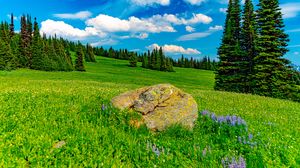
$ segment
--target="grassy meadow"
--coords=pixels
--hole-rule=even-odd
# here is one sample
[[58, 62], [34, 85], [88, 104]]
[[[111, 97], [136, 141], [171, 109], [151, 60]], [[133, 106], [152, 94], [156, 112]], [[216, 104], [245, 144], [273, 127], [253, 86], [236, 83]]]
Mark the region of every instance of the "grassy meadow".
[[[97, 57], [97, 63], [86, 63], [87, 72], [43, 72], [24, 69], [8, 72], [0, 71], [0, 167], [222, 167], [222, 158], [243, 156], [247, 163], [247, 167], [300, 167], [300, 103], [251, 95], [213, 91], [214, 73], [209, 71], [191, 69], [175, 68], [175, 73], [160, 72], [139, 68], [131, 68], [127, 66], [128, 62], [101, 57]], [[234, 115], [241, 117], [247, 122], [247, 129], [241, 134], [253, 134], [253, 140], [250, 141], [256, 144], [251, 146], [246, 143], [238, 143], [239, 131], [228, 131], [227, 126], [216, 125], [213, 121], [200, 115], [199, 119], [193, 132], [185, 130], [179, 126], [175, 126], [164, 132], [152, 133], [144, 127], [138, 129], [131, 127], [128, 121], [133, 117], [140, 117], [129, 113], [118, 111], [109, 106], [111, 98], [123, 92], [141, 87], [161, 83], [170, 83], [190, 94], [196, 99], [199, 107], [199, 113], [205, 109], [219, 116]], [[55, 148], [55, 144], [62, 141], [66, 144], [59, 148]], [[205, 131], [206, 127], [213, 131]]]

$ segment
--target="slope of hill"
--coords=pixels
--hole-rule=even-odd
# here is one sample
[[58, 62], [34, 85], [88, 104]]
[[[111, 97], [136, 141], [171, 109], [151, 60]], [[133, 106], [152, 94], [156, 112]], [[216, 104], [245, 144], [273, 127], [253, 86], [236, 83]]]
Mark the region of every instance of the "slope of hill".
[[[154, 134], [143, 128], [137, 130], [128, 126], [126, 122], [128, 116], [109, 107], [109, 102], [111, 98], [123, 92], [144, 86], [162, 83], [170, 83], [193, 95], [198, 103], [199, 111], [206, 110], [214, 112], [218, 115], [236, 115], [241, 117], [248, 123], [248, 131], [252, 133], [257, 140], [257, 145], [252, 148], [246, 159], [252, 161], [259, 159], [268, 167], [296, 166], [300, 164], [300, 103], [250, 95], [213, 91], [214, 77], [213, 72], [190, 69], [177, 68], [175, 73], [158, 72], [140, 68], [129, 68], [126, 61], [98, 57], [98, 63], [87, 63], [87, 72], [83, 73], [77, 72], [45, 72], [23, 69], [10, 72], [0, 72], [0, 167], [43, 167], [50, 166], [65, 167], [69, 166], [78, 167], [94, 167], [98, 166], [111, 167], [151, 167], [155, 166], [180, 167], [216, 167], [222, 164], [222, 159], [230, 154], [240, 155], [243, 149], [228, 150], [217, 143], [212, 143], [210, 138], [219, 134], [202, 133], [197, 127], [193, 133], [179, 128], [175, 128], [163, 133]], [[164, 148], [167, 152], [159, 156], [151, 150], [152, 143], [160, 149]], [[63, 141], [67, 144], [61, 148], [55, 149], [53, 144]], [[200, 119], [198, 124], [202, 125]], [[261, 164], [256, 162], [256, 166]]]

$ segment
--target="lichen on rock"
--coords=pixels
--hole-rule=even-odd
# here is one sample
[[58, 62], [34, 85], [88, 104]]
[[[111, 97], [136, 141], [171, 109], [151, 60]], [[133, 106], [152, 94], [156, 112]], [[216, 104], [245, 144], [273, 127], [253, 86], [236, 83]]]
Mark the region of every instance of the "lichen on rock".
[[122, 94], [112, 99], [113, 106], [121, 110], [133, 110], [140, 113], [143, 117], [143, 121], [149, 129], [161, 131], [166, 129], [166, 128], [175, 124], [179, 124], [190, 129], [193, 128], [195, 120], [198, 118], [198, 107], [196, 102], [192, 96], [169, 84], [160, 84], [154, 86], [146, 87], [142, 88]]

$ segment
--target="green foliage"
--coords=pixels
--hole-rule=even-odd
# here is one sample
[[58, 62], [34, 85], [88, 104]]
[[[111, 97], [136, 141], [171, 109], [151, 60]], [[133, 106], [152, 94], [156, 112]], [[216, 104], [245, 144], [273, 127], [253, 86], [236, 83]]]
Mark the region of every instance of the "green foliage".
[[170, 72], [174, 72], [173, 66], [173, 62], [172, 62], [171, 58], [166, 57], [163, 51], [162, 47], [158, 48], [160, 49], [154, 49], [151, 53], [149, 50], [147, 54], [146, 52], [142, 58], [142, 67], [145, 68], [159, 71]]
[[219, 67], [216, 73], [215, 89], [218, 90], [230, 91], [246, 93], [250, 93], [277, 98], [290, 99], [295, 101], [299, 101], [300, 93], [298, 89], [295, 85], [291, 69], [288, 65], [289, 61], [283, 57], [288, 50], [287, 49], [288, 35], [284, 33], [284, 25], [281, 12], [280, 11], [278, 0], [260, 0], [256, 19], [254, 12], [253, 5], [250, 0], [246, 0], [245, 3], [243, 15], [243, 25], [240, 27], [240, 5], [238, 0], [230, 0], [226, 20], [222, 43], [218, 51], [218, 53], [220, 60]]
[[[128, 61], [116, 60], [103, 57], [97, 57], [97, 63], [86, 63], [86, 69], [89, 73], [71, 72], [46, 72], [24, 69], [8, 72], [0, 71], [0, 158], [0, 167], [46, 167], [50, 165], [56, 167], [196, 167], [221, 167], [223, 157], [243, 156], [247, 163], [247, 167], [295, 167], [299, 166], [300, 146], [300, 135], [299, 131], [300, 113], [300, 104], [295, 102], [244, 94], [213, 91], [214, 79], [214, 72], [193, 69], [175, 68], [175, 73], [167, 73], [140, 68], [141, 62], [137, 68], [128, 68]], [[130, 119], [140, 117], [130, 113], [117, 111], [109, 106], [111, 98], [127, 91], [159, 83], [170, 83], [191, 94], [197, 102], [200, 110], [208, 109], [218, 116], [225, 115], [236, 115], [242, 117], [247, 123], [248, 133], [253, 133], [253, 142], [257, 142], [257, 147], [252, 147], [239, 142], [238, 136], [247, 135], [241, 127], [222, 127], [212, 120], [200, 116], [193, 131], [188, 131], [179, 126], [175, 126], [163, 132], [153, 134], [144, 127], [137, 129], [130, 126]], [[54, 150], [53, 145], [60, 141], [65, 141], [66, 145]], [[154, 145], [160, 152], [159, 156], [152, 151]]]
[[83, 54], [82, 47], [79, 46], [76, 53], [75, 69], [77, 71], [85, 71], [85, 68], [83, 62]]
[[132, 67], [137, 67], [137, 55], [135, 53], [131, 53], [129, 60], [129, 66]]

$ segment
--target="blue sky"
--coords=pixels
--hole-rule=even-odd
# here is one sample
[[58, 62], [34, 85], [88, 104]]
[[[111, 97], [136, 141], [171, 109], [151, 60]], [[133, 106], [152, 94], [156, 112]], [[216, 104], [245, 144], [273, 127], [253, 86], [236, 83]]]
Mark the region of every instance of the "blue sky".
[[[71, 40], [80, 40], [86, 43], [87, 42], [95, 46], [99, 46], [119, 48], [127, 48], [133, 51], [144, 51], [162, 45], [168, 56], [178, 57], [182, 54], [189, 57], [202, 57], [207, 55], [213, 58], [217, 58], [216, 52], [220, 43], [225, 16], [224, 10], [226, 10], [227, 6], [226, 0], [45, 0], [41, 1], [35, 0], [0, 0], [0, 19], [9, 21], [8, 15], [13, 12], [16, 17], [16, 29], [19, 29], [19, 19], [20, 15], [28, 13], [37, 18], [40, 23], [41, 32], [51, 35], [55, 34]], [[296, 2], [292, 0], [280, 0], [286, 26], [285, 30], [289, 34], [290, 38], [289, 48], [290, 52], [285, 56], [295, 64], [300, 65], [300, 2]], [[254, 1], [256, 6], [257, 0]]]

